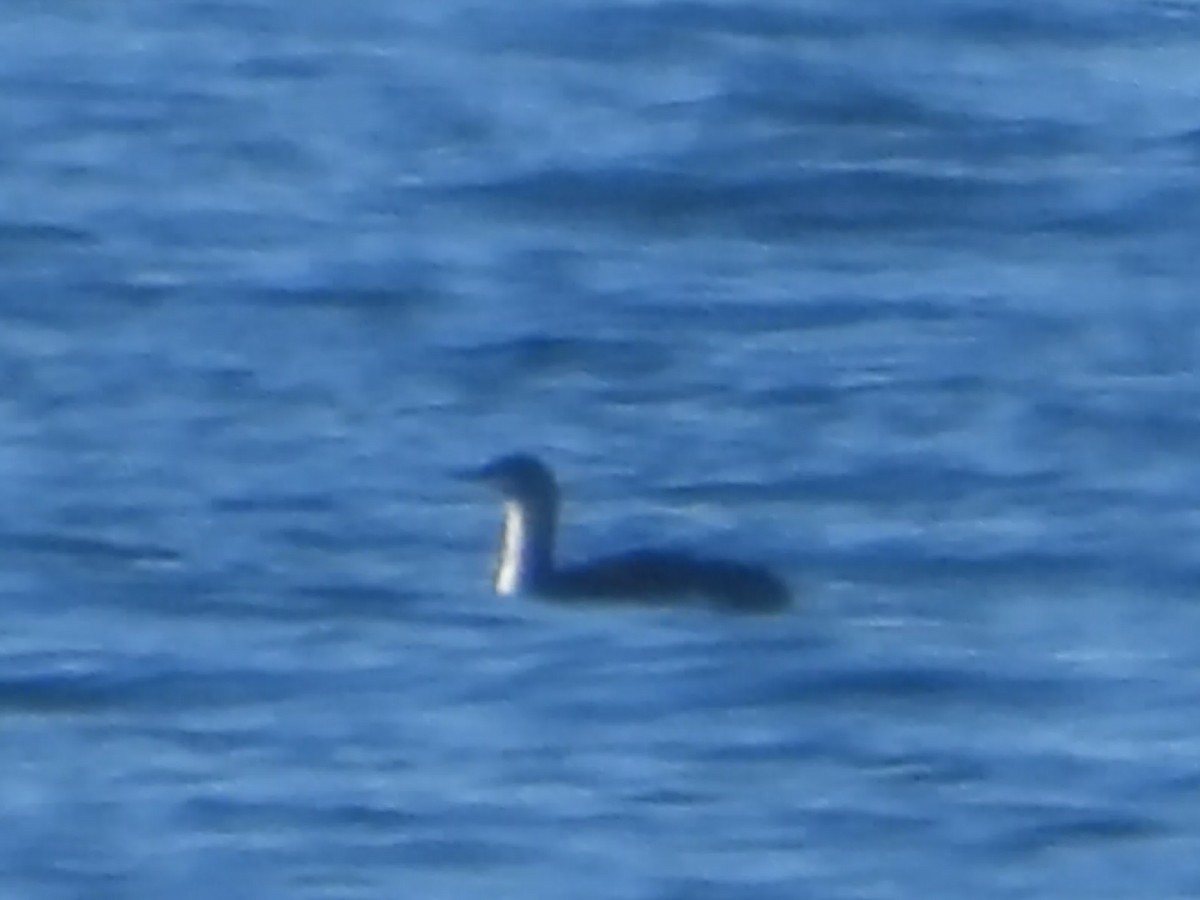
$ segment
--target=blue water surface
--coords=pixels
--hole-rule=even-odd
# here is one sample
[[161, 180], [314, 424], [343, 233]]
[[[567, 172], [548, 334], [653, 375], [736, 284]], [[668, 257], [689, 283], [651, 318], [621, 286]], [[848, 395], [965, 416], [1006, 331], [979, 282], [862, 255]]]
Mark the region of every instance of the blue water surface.
[[[525, 3], [226, 0], [20, 3], [0, 16], [0, 467], [0, 896], [30, 898], [195, 897], [708, 900], [735, 898], [1190, 898], [1200, 895], [1200, 477], [1200, 6], [1194, 2], [876, 2], [541, 0]], [[798, 602], [782, 617], [728, 617], [698, 609], [572, 611], [492, 595], [487, 581], [499, 510], [453, 472], [514, 448], [540, 452], [565, 483], [563, 553], [577, 559], [649, 541], [768, 563], [789, 579]]]

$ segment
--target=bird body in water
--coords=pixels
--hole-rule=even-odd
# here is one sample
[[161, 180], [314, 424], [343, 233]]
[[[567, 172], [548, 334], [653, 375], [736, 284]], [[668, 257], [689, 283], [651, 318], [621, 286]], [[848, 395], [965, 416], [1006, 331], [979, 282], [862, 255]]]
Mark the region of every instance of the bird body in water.
[[778, 611], [790, 602], [788, 588], [780, 578], [763, 567], [735, 561], [705, 558], [669, 550], [643, 549], [603, 558], [579, 566], [557, 566], [555, 554], [560, 496], [556, 480], [548, 467], [534, 456], [515, 454], [498, 458], [473, 474], [474, 478], [495, 488], [503, 498], [504, 516], [500, 550], [494, 574], [494, 589], [501, 595], [528, 594], [559, 600], [590, 598], [634, 602], [664, 603], [683, 598], [699, 598], [723, 610], [754, 612]]

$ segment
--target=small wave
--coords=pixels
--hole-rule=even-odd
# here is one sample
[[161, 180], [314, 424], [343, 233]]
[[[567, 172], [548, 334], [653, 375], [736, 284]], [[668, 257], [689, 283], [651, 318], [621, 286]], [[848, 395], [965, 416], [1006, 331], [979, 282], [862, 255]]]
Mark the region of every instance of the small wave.
[[139, 542], [130, 542], [59, 532], [8, 534], [3, 537], [7, 552], [20, 551], [37, 555], [64, 556], [88, 563], [133, 564], [177, 564], [182, 557], [175, 549], [161, 545]]
[[72, 714], [102, 711], [122, 704], [122, 693], [119, 687], [90, 675], [45, 675], [47, 676], [12, 677], [0, 678], [0, 714]]
[[31, 253], [61, 249], [92, 248], [97, 242], [96, 236], [89, 231], [72, 227], [48, 223], [9, 222], [0, 222], [0, 259], [10, 255], [24, 257]]
[[1165, 822], [1134, 812], [1037, 806], [1020, 812], [1023, 819], [1035, 818], [1042, 821], [1038, 824], [1017, 826], [997, 838], [996, 847], [1025, 859], [1031, 854], [1059, 853], [1073, 848], [1093, 850], [1119, 843], [1152, 839], [1167, 835], [1171, 830]]
[[1033, 703], [1043, 707], [1065, 697], [1065, 686], [1054, 680], [1035, 676], [974, 670], [957, 666], [908, 664], [873, 667], [855, 667], [804, 673], [804, 677], [793, 677], [773, 684], [750, 705], [770, 706], [800, 704], [840, 705], [848, 704], [858, 708], [872, 704], [891, 704], [899, 702], [931, 707], [961, 704], [1022, 709]]
[[1046, 204], [1055, 182], [1034, 177], [1016, 178], [957, 172], [894, 171], [886, 168], [807, 168], [785, 175], [733, 177], [665, 168], [611, 168], [597, 170], [563, 169], [501, 175], [487, 181], [450, 185], [435, 189], [447, 200], [482, 206], [519, 216], [540, 215], [553, 222], [570, 221], [580, 226], [633, 228], [650, 233], [688, 232], [752, 234], [761, 240], [795, 239], [799, 233], [850, 230], [856, 233], [901, 229], [980, 228], [1009, 230], [1028, 227], [1028, 211]]

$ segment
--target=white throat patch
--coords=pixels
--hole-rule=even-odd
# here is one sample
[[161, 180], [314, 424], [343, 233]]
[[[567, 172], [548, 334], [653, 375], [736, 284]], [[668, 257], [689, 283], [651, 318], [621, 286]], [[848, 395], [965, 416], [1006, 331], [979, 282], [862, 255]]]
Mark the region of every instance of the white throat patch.
[[518, 504], [513, 502], [505, 502], [504, 507], [504, 524], [499, 563], [497, 568], [495, 580], [495, 590], [500, 595], [512, 595], [521, 591], [523, 576], [522, 568], [526, 551], [526, 524], [524, 512]]

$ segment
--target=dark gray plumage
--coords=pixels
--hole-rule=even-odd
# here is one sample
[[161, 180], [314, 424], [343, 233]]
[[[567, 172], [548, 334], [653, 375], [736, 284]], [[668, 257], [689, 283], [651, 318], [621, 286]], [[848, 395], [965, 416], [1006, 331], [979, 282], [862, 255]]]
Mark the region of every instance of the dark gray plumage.
[[499, 594], [530, 594], [555, 600], [594, 599], [635, 603], [666, 604], [693, 597], [722, 610], [752, 612], [778, 611], [790, 603], [789, 591], [782, 579], [762, 566], [666, 550], [646, 549], [606, 557], [581, 565], [558, 567], [554, 555], [560, 497], [556, 480], [547, 466], [535, 457], [523, 453], [498, 458], [475, 473], [475, 478], [496, 488], [503, 498], [506, 514], [493, 582]]

